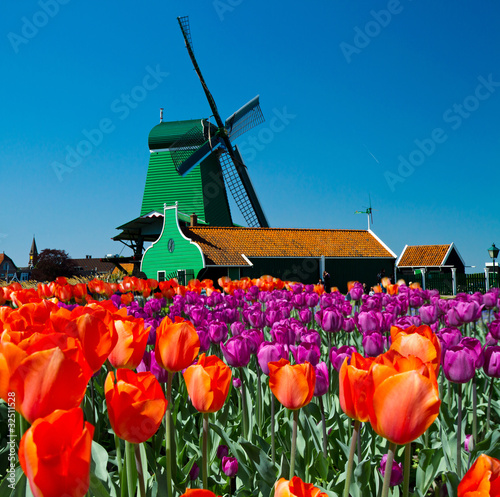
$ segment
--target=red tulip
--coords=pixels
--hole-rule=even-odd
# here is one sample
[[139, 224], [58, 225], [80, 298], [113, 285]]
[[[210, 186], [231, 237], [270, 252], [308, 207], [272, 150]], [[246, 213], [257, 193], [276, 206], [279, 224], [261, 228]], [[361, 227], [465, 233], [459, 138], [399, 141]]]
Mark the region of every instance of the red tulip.
[[308, 404], [311, 400], [314, 394], [316, 378], [314, 367], [308, 362], [291, 366], [289, 360], [281, 359], [278, 362], [269, 362], [269, 385], [273, 393], [282, 405], [292, 410], [296, 410]]
[[117, 313], [113, 315], [115, 328], [118, 334], [118, 341], [108, 357], [111, 364], [116, 368], [122, 368], [135, 369], [140, 363], [143, 357], [147, 344], [149, 333], [149, 328], [144, 328], [144, 320], [141, 318], [136, 318], [132, 316], [123, 317]]
[[180, 496], [183, 497], [218, 497], [214, 493], [208, 490], [202, 489], [186, 489], [185, 493]]
[[500, 496], [500, 461], [484, 454], [481, 454], [462, 479], [458, 486], [457, 497], [487, 497], [492, 496], [496, 497]]
[[109, 372], [105, 382], [105, 394], [110, 422], [114, 432], [121, 439], [134, 443], [142, 443], [152, 437], [158, 429], [161, 423], [167, 407], [167, 401], [160, 385], [152, 373], [148, 372], [142, 373], [136, 373], [128, 369], [118, 369], [115, 376], [114, 372]]
[[323, 492], [312, 484], [303, 482], [299, 477], [295, 476], [290, 480], [285, 480], [285, 478], [281, 478], [278, 482], [275, 483], [274, 492], [274, 497], [327, 497], [327, 494]]
[[92, 438], [94, 433], [94, 427], [84, 420], [82, 411], [79, 407], [67, 411], [57, 410], [45, 417], [37, 419], [25, 433], [19, 444], [19, 462], [30, 483], [30, 487], [34, 497], [83, 497], [89, 489], [89, 482]]
[[196, 330], [191, 322], [187, 321], [177, 322], [173, 323], [168, 317], [165, 317], [156, 330], [156, 335], [155, 358], [159, 365], [171, 373], [184, 370], [192, 364], [199, 352], [200, 346], [200, 341]]
[[199, 412], [206, 413], [216, 412], [221, 409], [225, 402], [228, 394], [232, 376], [230, 368], [216, 356], [210, 356], [206, 357], [205, 354], [201, 354], [196, 364], [188, 367], [184, 373], [184, 377], [189, 395], [193, 405]]

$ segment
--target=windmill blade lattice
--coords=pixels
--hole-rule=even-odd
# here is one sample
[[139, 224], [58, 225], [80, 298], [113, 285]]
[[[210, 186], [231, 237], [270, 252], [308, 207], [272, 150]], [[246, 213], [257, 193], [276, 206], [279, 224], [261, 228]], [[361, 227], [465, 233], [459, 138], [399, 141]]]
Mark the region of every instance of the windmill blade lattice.
[[224, 180], [245, 220], [249, 227], [260, 227], [261, 225], [243, 184], [231, 157], [228, 152], [225, 150], [219, 154], [219, 160], [222, 169]]
[[198, 126], [195, 126], [185, 134], [171, 146], [171, 155], [176, 168], [179, 170], [179, 167], [198, 149], [205, 143], [206, 139], [203, 133]]
[[259, 102], [259, 96], [257, 96], [241, 108], [228, 118], [225, 122], [225, 127], [230, 138], [234, 139], [240, 136], [254, 127], [264, 122], [265, 121]]
[[193, 47], [191, 35], [189, 21], [189, 17], [187, 16], [183, 16], [185, 17], [178, 17], [178, 21], [185, 36], [186, 41], [189, 45], [189, 47], [193, 52]]

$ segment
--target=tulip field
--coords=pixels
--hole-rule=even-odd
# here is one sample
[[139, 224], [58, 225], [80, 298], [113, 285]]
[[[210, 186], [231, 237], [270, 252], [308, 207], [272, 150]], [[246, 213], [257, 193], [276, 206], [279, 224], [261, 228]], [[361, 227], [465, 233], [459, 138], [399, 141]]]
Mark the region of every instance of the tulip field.
[[0, 288], [0, 496], [69, 497], [176, 497], [249, 496], [275, 497], [500, 496], [500, 413], [499, 392], [500, 364], [500, 289], [448, 298], [414, 285], [384, 283], [371, 295], [364, 294], [362, 284], [349, 281], [347, 294], [264, 275], [258, 279], [190, 281], [188, 285], [126, 277], [118, 284], [97, 280], [72, 284], [64, 278], [24, 289], [18, 282]]

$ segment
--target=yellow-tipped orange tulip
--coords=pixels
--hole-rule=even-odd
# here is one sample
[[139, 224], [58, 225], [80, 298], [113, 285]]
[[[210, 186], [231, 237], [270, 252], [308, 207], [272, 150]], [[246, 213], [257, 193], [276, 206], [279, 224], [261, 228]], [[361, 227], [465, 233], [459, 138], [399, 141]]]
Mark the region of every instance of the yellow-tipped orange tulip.
[[432, 363], [436, 375], [438, 374], [441, 360], [441, 346], [438, 338], [432, 331], [430, 327], [425, 325], [417, 327], [413, 326], [406, 329], [401, 329], [394, 326], [391, 329], [391, 335], [392, 343], [390, 349], [395, 350], [405, 357], [412, 356], [418, 357], [425, 363]]
[[465, 475], [458, 486], [457, 497], [479, 497], [500, 496], [500, 461], [484, 454], [481, 454]]
[[313, 397], [316, 379], [314, 367], [308, 362], [302, 364], [290, 365], [289, 361], [281, 358], [278, 362], [269, 362], [269, 385], [273, 393], [281, 404], [291, 410], [296, 410], [308, 404]]
[[225, 402], [229, 391], [232, 375], [230, 368], [216, 356], [206, 356], [202, 353], [197, 363], [188, 367], [184, 373], [184, 377], [186, 384], [189, 396], [193, 405], [199, 412], [206, 413], [212, 413], [221, 409]]
[[166, 316], [156, 330], [156, 336], [155, 357], [158, 364], [163, 368], [171, 373], [181, 371], [191, 365], [199, 352], [200, 346], [200, 341], [195, 328], [191, 322], [187, 321], [177, 322], [173, 322]]
[[438, 387], [434, 370], [430, 364], [425, 364], [417, 358], [407, 358], [399, 356], [394, 351], [390, 351], [388, 358], [394, 360], [392, 365], [383, 357], [377, 358], [370, 370], [373, 381], [373, 390], [372, 401], [369, 407], [369, 418], [374, 431], [391, 442], [401, 445], [407, 444], [422, 435], [434, 421], [438, 415], [441, 402], [439, 398]]

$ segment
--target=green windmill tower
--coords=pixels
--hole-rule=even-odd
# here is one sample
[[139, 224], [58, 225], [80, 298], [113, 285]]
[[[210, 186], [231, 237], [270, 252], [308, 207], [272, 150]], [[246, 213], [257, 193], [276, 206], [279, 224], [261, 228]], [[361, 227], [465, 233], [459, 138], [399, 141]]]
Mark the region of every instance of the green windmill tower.
[[132, 221], [117, 228], [123, 231], [113, 238], [133, 249], [135, 262], [141, 259], [145, 242], [154, 242], [161, 233], [163, 222], [163, 210], [165, 205], [170, 206], [177, 204], [180, 223], [188, 223], [192, 214], [196, 216], [198, 223], [213, 226], [233, 226], [228, 196], [228, 190], [249, 227], [269, 227], [268, 222], [261, 206], [238, 148], [232, 144], [233, 140], [264, 121], [258, 95], [223, 122], [213, 98], [204, 80], [193, 51], [188, 18], [182, 17], [178, 19], [189, 55], [207, 98], [215, 124], [207, 118], [183, 121], [163, 122], [163, 108], [160, 112], [160, 123], [153, 127], [148, 138], [150, 157], [140, 216]]

